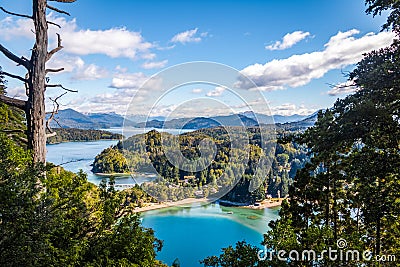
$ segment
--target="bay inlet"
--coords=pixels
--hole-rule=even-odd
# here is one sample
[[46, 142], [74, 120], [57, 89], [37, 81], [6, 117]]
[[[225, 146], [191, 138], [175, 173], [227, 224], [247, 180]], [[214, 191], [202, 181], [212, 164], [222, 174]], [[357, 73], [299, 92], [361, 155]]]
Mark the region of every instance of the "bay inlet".
[[[142, 226], [154, 229], [156, 237], [164, 241], [162, 251], [158, 253], [157, 258], [170, 265], [178, 257], [182, 267], [193, 267], [200, 266], [199, 260], [211, 255], [216, 255], [221, 252], [221, 248], [233, 245], [238, 241], [244, 240], [253, 245], [261, 246], [263, 235], [268, 229], [268, 222], [278, 217], [279, 208], [256, 210], [221, 206], [217, 203], [200, 205], [193, 204], [186, 207], [172, 207], [144, 212], [142, 214]], [[47, 160], [57, 165], [61, 164], [66, 170], [77, 172], [81, 169], [87, 174], [89, 183], [99, 184], [104, 177], [96, 175], [91, 172], [91, 165], [96, 155], [109, 146], [117, 144], [118, 140], [107, 140], [105, 141], [71, 142], [47, 145], [48, 154]], [[125, 184], [142, 183], [152, 178], [138, 175], [135, 179], [129, 176], [116, 176], [116, 184]]]

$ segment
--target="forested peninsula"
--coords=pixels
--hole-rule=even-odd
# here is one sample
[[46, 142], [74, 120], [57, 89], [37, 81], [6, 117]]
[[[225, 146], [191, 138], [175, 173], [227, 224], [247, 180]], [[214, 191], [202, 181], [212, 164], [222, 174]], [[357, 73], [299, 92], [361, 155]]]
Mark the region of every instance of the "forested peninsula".
[[47, 144], [53, 144], [65, 142], [82, 141], [87, 141], [108, 140], [121, 140], [124, 135], [102, 130], [87, 129], [67, 128], [58, 128], [54, 130], [57, 134], [48, 138], [47, 139]]
[[[247, 151], [232, 151], [229, 133], [222, 127], [215, 127], [178, 135], [180, 150], [186, 159], [195, 160], [201, 157], [199, 146], [200, 142], [206, 138], [216, 144], [217, 149], [215, 157], [208, 167], [205, 161], [200, 160], [197, 166], [190, 166], [179, 168], [171, 163], [165, 153], [163, 142], [169, 142], [174, 136], [168, 133], [161, 133], [154, 130], [144, 134], [133, 136], [101, 152], [95, 159], [93, 165], [93, 172], [98, 173], [150, 172], [156, 171], [162, 178], [154, 183], [142, 185], [152, 196], [159, 196], [160, 200], [169, 201], [175, 201], [190, 197], [207, 197], [215, 193], [222, 187], [226, 187], [235, 182], [235, 185], [221, 200], [249, 205], [257, 201], [261, 201], [268, 197], [287, 197], [289, 189], [297, 170], [303, 167], [308, 160], [307, 150], [305, 146], [298, 145], [294, 142], [276, 144], [276, 148], [269, 151], [261, 149], [261, 138], [257, 128], [247, 128], [247, 133], [249, 137], [249, 142], [245, 149], [249, 152], [248, 163], [244, 166], [239, 166], [230, 163], [231, 157]], [[269, 153], [268, 157], [272, 159], [271, 168], [261, 175], [255, 175], [258, 161], [261, 155]], [[259, 179], [257, 189], [249, 193], [249, 187], [252, 179]], [[236, 172], [244, 172], [239, 181], [234, 181]], [[280, 129], [278, 135], [282, 137], [290, 133]]]

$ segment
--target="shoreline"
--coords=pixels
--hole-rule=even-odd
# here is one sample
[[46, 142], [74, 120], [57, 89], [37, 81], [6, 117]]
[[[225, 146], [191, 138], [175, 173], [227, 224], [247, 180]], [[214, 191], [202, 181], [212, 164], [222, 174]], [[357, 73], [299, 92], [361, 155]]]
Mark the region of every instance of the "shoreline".
[[146, 206], [142, 207], [136, 207], [133, 212], [136, 213], [140, 212], [144, 212], [154, 210], [172, 207], [181, 206], [198, 203], [200, 204], [205, 203], [209, 201], [209, 199], [205, 198], [187, 198], [185, 199], [173, 202], [152, 203], [146, 203]]
[[[165, 208], [174, 207], [184, 206], [190, 204], [196, 204], [194, 203], [202, 204], [207, 202], [211, 200], [210, 199], [204, 198], [187, 198], [185, 199], [173, 202], [151, 203], [146, 203], [144, 207], [136, 207], [133, 212], [135, 213], [140, 212], [145, 212], [153, 210], [161, 209]], [[260, 201], [258, 206], [253, 205], [237, 206], [230, 206], [232, 207], [239, 208], [252, 209], [259, 210], [269, 208], [280, 207], [284, 198], [282, 198], [277, 201], [275, 201], [265, 200], [261, 202]], [[222, 207], [223, 205], [220, 204]]]
[[54, 145], [68, 143], [72, 143], [85, 142], [89, 142], [106, 141], [120, 141], [123, 139], [99, 139], [95, 140], [67, 140], [54, 143], [47, 143], [46, 141], [46, 145]]
[[138, 172], [128, 173], [100, 173], [92, 172], [94, 175], [99, 176], [109, 177], [112, 176], [128, 176], [135, 177], [139, 176], [148, 177], [152, 177], [156, 176], [156, 174], [150, 173], [142, 173]]
[[281, 206], [282, 203], [285, 198], [279, 198], [281, 199], [273, 200], [264, 200], [261, 202], [256, 202], [259, 204], [258, 206], [254, 205], [243, 206], [243, 208], [259, 210], [260, 209], [271, 208]]
[[94, 175], [99, 176], [105, 177], [116, 176], [132, 176], [132, 174], [130, 173], [98, 173], [92, 172]]

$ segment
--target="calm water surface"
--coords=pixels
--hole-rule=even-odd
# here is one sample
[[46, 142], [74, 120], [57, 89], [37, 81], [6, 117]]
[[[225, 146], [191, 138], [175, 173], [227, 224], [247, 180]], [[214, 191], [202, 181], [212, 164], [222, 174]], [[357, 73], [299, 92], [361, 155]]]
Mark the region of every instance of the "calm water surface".
[[263, 235], [268, 229], [267, 225], [269, 221], [278, 218], [279, 209], [252, 210], [241, 208], [223, 207], [216, 204], [210, 204], [203, 206], [185, 207], [187, 208], [176, 207], [151, 211], [143, 213], [143, 226], [155, 229], [155, 236], [164, 241], [164, 246], [157, 258], [170, 265], [178, 257], [182, 267], [193, 267], [202, 266], [198, 261], [208, 256], [221, 254], [221, 248], [233, 245], [238, 241], [244, 240], [251, 244], [261, 247], [260, 243], [263, 239]]
[[[261, 246], [262, 234], [268, 230], [267, 226], [269, 221], [278, 218], [278, 209], [253, 210], [240, 208], [223, 207], [216, 204], [210, 204], [202, 206], [174, 207], [142, 213], [142, 222], [144, 226], [155, 230], [156, 237], [164, 241], [163, 250], [158, 254], [157, 258], [171, 265], [175, 258], [179, 258], [182, 267], [194, 267], [201, 266], [198, 261], [208, 256], [220, 254], [221, 248], [233, 245], [238, 241], [245, 240], [251, 244]], [[119, 141], [111, 141], [75, 142], [56, 144], [47, 146], [48, 153], [47, 160], [56, 164], [62, 164], [65, 169], [75, 172], [81, 169], [88, 174], [88, 180], [93, 183], [99, 184], [103, 177], [96, 176], [90, 170], [95, 156], [108, 147], [114, 145]], [[133, 177], [116, 177], [116, 183], [123, 184], [141, 183], [152, 178], [143, 176]]]

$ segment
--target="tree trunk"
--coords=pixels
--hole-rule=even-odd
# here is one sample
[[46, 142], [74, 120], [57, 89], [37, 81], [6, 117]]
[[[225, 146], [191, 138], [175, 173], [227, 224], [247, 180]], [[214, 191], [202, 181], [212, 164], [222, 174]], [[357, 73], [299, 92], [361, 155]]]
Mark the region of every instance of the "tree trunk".
[[29, 88], [29, 93], [26, 112], [27, 113], [28, 141], [28, 148], [32, 149], [33, 155], [33, 163], [46, 163], [46, 136], [44, 124], [45, 122], [45, 81], [46, 71], [45, 66], [47, 54], [48, 42], [48, 38], [47, 31], [48, 27], [46, 17], [46, 0], [33, 0], [33, 18], [35, 29], [36, 41], [32, 51], [31, 62], [31, 69], [29, 75], [29, 80], [28, 84]]

